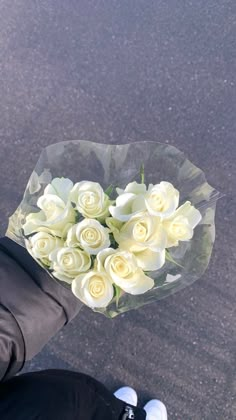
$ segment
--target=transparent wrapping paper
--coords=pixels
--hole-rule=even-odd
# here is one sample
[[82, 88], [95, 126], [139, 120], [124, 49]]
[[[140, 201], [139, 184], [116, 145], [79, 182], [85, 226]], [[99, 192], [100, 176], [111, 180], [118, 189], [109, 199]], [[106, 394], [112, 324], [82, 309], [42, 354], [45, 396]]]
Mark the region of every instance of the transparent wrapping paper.
[[[148, 273], [155, 281], [155, 287], [141, 295], [123, 294], [118, 301], [114, 299], [107, 308], [93, 309], [111, 318], [128, 310], [140, 307], [150, 302], [161, 299], [191, 284], [201, 276], [208, 266], [215, 238], [215, 227], [214, 222], [216, 201], [222, 195], [207, 183], [204, 173], [189, 161], [182, 152], [172, 146], [155, 142], [142, 142], [120, 145], [100, 144], [88, 141], [73, 140], [54, 144], [43, 150], [28, 183], [22, 200], [15, 212], [10, 218], [6, 235], [25, 248], [25, 238], [22, 226], [25, 222], [26, 214], [38, 212], [37, 200], [43, 193], [45, 187], [56, 177], [70, 178], [74, 183], [84, 180], [99, 182], [105, 191], [111, 184], [123, 189], [130, 182], [135, 181], [140, 182], [140, 168], [143, 163], [145, 170], [145, 184], [156, 184], [162, 181], [167, 181], [173, 184], [180, 192], [180, 205], [188, 200], [200, 211], [202, 218], [201, 223], [195, 227], [193, 237], [190, 241], [180, 242], [178, 246], [169, 248], [169, 252], [175, 263], [166, 260], [164, 265], [161, 269]], [[64, 287], [71, 288], [71, 286], [54, 278], [49, 270], [47, 270], [53, 280], [61, 283]]]

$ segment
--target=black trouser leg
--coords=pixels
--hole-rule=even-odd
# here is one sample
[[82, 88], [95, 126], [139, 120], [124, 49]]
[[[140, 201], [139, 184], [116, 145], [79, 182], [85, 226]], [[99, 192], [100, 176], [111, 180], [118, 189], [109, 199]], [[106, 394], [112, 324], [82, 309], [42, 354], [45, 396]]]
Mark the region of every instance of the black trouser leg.
[[[61, 370], [45, 370], [43, 371], [26, 373], [12, 378], [0, 384], [0, 419], [3, 420], [122, 420], [126, 418], [125, 413], [126, 404], [119, 400], [98, 381], [87, 375], [71, 371]], [[144, 420], [146, 416], [144, 410], [132, 406], [135, 420]]]

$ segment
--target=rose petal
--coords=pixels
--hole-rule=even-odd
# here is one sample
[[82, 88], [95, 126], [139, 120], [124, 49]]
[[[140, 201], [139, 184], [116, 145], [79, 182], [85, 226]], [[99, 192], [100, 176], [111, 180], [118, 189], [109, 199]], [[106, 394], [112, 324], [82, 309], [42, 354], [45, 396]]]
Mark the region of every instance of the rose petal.
[[121, 280], [115, 283], [119, 286], [126, 292], [133, 295], [137, 295], [142, 294], [153, 288], [154, 284], [154, 280], [151, 278], [145, 275], [142, 270], [137, 270], [130, 283], [126, 280], [120, 279]]
[[150, 249], [146, 249], [146, 250], [136, 253], [135, 254], [139, 267], [146, 271], [154, 271], [159, 269], [164, 265], [165, 261], [165, 250], [158, 252], [151, 251]]
[[95, 264], [97, 271], [105, 271], [104, 266], [105, 261], [107, 257], [117, 252], [116, 251], [116, 250], [112, 248], [108, 248], [104, 249], [98, 253], [95, 262]]
[[174, 217], [181, 215], [187, 218], [189, 223], [193, 229], [194, 228], [195, 228], [197, 224], [201, 221], [202, 217], [200, 211], [195, 208], [189, 201], [187, 201], [177, 209], [173, 216]]
[[65, 203], [68, 201], [70, 192], [73, 187], [73, 182], [68, 178], [54, 178], [50, 184], [45, 188], [44, 193], [45, 194], [52, 194], [56, 195], [61, 198], [64, 202]]

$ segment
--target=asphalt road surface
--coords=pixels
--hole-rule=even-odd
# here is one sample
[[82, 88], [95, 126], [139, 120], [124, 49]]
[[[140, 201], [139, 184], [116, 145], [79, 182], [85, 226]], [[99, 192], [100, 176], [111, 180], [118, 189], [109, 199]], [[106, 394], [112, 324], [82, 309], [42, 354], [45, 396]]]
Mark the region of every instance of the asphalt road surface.
[[190, 160], [203, 169], [210, 184], [227, 195], [218, 202], [216, 220], [216, 241], [210, 265], [204, 276], [192, 286], [164, 300], [118, 317], [113, 321], [84, 308], [76, 319], [53, 338], [44, 349], [26, 368], [30, 370], [55, 367], [79, 370], [93, 375], [113, 390], [124, 383], [138, 389], [141, 403], [152, 397], [158, 397], [166, 403], [170, 420], [236, 420], [236, 377], [235, 266], [236, 150], [235, 141], [236, 123], [236, 11], [235, 0], [185, 0], [132, 0], [128, 1], [110, 0], [44, 0], [32, 2], [23, 0], [0, 1], [0, 185], [1, 235], [6, 231], [7, 218], [15, 209], [21, 198], [27, 181], [43, 147], [61, 140], [84, 139], [100, 142], [121, 143], [149, 140], [164, 142], [174, 145], [186, 153]]

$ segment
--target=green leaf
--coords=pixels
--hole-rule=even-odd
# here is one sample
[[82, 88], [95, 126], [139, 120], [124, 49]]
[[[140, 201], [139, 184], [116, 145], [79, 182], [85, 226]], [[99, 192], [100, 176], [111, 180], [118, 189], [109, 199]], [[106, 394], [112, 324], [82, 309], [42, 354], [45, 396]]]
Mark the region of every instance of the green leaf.
[[143, 163], [141, 164], [140, 173], [141, 183], [143, 183], [144, 185], [145, 179], [144, 164]]
[[112, 233], [109, 234], [110, 240], [110, 244], [111, 242], [110, 246], [111, 248], [116, 249], [117, 249], [119, 245], [118, 244], [115, 240]]
[[118, 286], [114, 284], [113, 287], [114, 285], [115, 292], [116, 308], [118, 308], [119, 300], [121, 295], [122, 289]]
[[114, 187], [111, 183], [111, 186], [110, 184], [106, 190], [105, 189], [105, 194], [109, 196], [109, 198], [112, 193], [114, 189]]
[[91, 263], [91, 267], [94, 268], [94, 263], [96, 259], [96, 255], [90, 255]]
[[80, 222], [82, 219], [83, 221], [83, 217], [82, 214], [80, 214], [76, 209], [75, 223], [76, 224]]
[[176, 262], [167, 250], [166, 251], [166, 255], [165, 253], [166, 259], [167, 260], [172, 263], [182, 268], [184, 268], [182, 265]]

